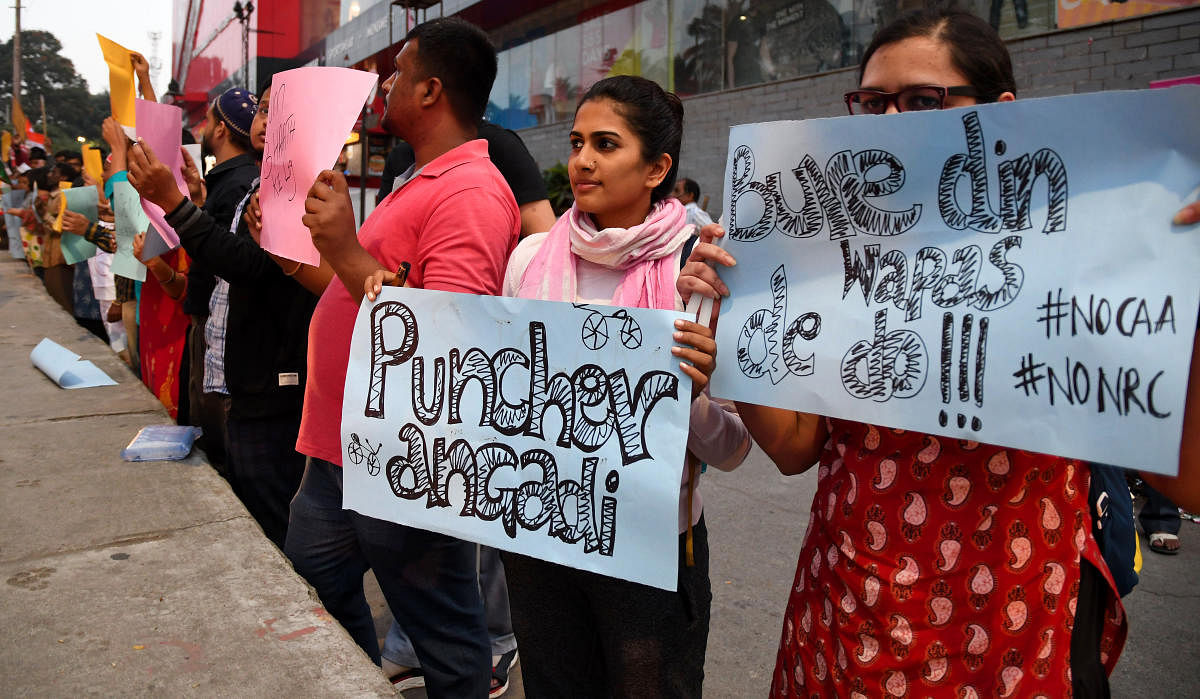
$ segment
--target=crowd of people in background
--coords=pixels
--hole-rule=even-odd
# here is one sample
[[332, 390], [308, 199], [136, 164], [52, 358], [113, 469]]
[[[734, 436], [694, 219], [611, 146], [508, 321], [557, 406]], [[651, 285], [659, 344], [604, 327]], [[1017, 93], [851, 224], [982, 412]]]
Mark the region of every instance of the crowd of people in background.
[[[322, 259], [316, 266], [277, 257], [259, 246], [263, 218], [257, 191], [271, 99], [269, 77], [256, 92], [234, 87], [211, 100], [199, 139], [202, 162], [183, 151], [185, 194], [161, 158], [110, 118], [104, 122], [103, 177], [85, 173], [80, 152], [16, 145], [6, 156], [11, 185], [3, 196], [8, 251], [26, 262], [56, 303], [119, 354], [179, 423], [202, 427], [199, 445], [273, 542], [317, 591], [325, 606], [400, 689], [426, 685], [432, 697], [503, 695], [519, 648], [528, 696], [700, 696], [711, 603], [707, 526], [700, 492], [702, 465], [733, 471], [756, 440], [785, 474], [819, 465], [817, 503], [786, 614], [771, 693], [777, 696], [902, 696], [918, 687], [950, 696], [1107, 696], [1107, 676], [1121, 651], [1127, 626], [1109, 567], [1092, 537], [1088, 466], [1070, 460], [715, 399], [705, 387], [718, 359], [711, 318], [677, 322], [673, 352], [693, 384], [688, 452], [679, 486], [679, 585], [666, 592], [342, 510], [341, 410], [351, 334], [359, 304], [392, 284], [465, 293], [678, 310], [694, 292], [718, 298], [728, 293], [716, 270], [735, 261], [711, 241], [723, 231], [709, 218], [696, 181], [679, 176], [684, 109], [678, 98], [643, 78], [620, 76], [597, 81], [581, 98], [565, 151], [575, 202], [556, 219], [539, 169], [517, 134], [481, 121], [497, 68], [495, 51], [485, 32], [452, 17], [420, 24], [407, 35], [387, 81], [384, 127], [402, 141], [388, 157], [375, 209], [357, 229], [344, 174], [325, 170], [308, 190], [303, 220]], [[961, 11], [917, 11], [881, 31], [865, 54], [860, 81], [884, 97], [883, 111], [951, 107], [1016, 98], [1006, 47], [987, 23]], [[144, 282], [113, 274], [118, 207], [139, 205], [138, 198], [161, 207], [181, 246], [148, 257], [149, 228], [132, 239], [132, 252], [147, 268]], [[1034, 578], [1005, 565], [1009, 527], [1038, 520], [1048, 503], [1061, 514], [1062, 531], [1039, 533]], [[928, 490], [930, 536], [891, 536], [887, 558], [854, 559], [879, 531], [901, 526], [906, 497]], [[1053, 603], [1030, 597], [1028, 631], [1008, 633], [1005, 606], [1022, 586], [1041, 585], [1042, 570], [1061, 573]], [[1150, 547], [1169, 554], [1179, 549], [1174, 504], [1153, 500]], [[382, 649], [363, 588], [365, 571], [373, 569], [394, 618]], [[973, 97], [947, 96], [938, 105], [914, 107], [896, 97], [915, 84], [974, 86]], [[67, 187], [97, 187], [98, 221], [61, 209]], [[955, 547], [962, 559], [946, 568], [935, 544], [988, 530], [975, 520], [981, 512], [998, 535]], [[971, 521], [941, 507], [944, 481], [961, 477]], [[79, 235], [100, 249], [92, 258], [69, 265], [62, 252], [63, 233]], [[1018, 502], [1018, 490], [1033, 473], [1042, 478], [1047, 496], [999, 510], [990, 501]], [[883, 454], [901, 464], [892, 486], [867, 490]], [[144, 58], [130, 56], [143, 99], [155, 100]], [[989, 472], [987, 464], [1003, 453], [1005, 472]], [[990, 571], [985, 591], [974, 583], [981, 568]]]
[[[8, 177], [10, 184], [3, 195], [6, 223], [3, 242], [12, 257], [25, 260], [44, 285], [47, 292], [62, 309], [69, 313], [84, 327], [109, 341], [114, 351], [125, 352], [126, 341], [120, 325], [109, 321], [106, 312], [115, 297], [114, 280], [108, 266], [116, 243], [110, 229], [89, 221], [71, 210], [60, 213], [64, 188], [90, 186], [96, 183], [82, 171], [82, 156], [79, 151], [63, 150], [56, 152], [50, 162], [44, 147], [34, 146], [25, 149], [14, 149]], [[99, 247], [103, 253], [92, 260], [68, 265], [61, 248], [61, 235], [64, 230], [82, 236]]]

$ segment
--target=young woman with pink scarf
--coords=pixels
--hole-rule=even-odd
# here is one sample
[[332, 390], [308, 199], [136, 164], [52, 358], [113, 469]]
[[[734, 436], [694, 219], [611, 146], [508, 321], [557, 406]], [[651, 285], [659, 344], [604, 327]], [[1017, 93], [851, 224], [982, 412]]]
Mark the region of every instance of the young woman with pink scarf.
[[[707, 539], [698, 484], [700, 461], [728, 471], [741, 463], [750, 447], [749, 435], [735, 410], [712, 401], [703, 390], [714, 365], [712, 332], [706, 325], [677, 321], [673, 352], [693, 381], [688, 464], [683, 470], [680, 491], [678, 591], [665, 591], [514, 554], [504, 553], [513, 623], [521, 653], [524, 684], [528, 696], [613, 695], [700, 696], [711, 599]], [[568, 169], [576, 204], [546, 233], [533, 235], [520, 242], [509, 261], [503, 293], [517, 297], [635, 307], [684, 310], [675, 284], [685, 243], [698, 232], [688, 223], [684, 206], [670, 196], [678, 171], [683, 112], [679, 99], [643, 77], [619, 76], [596, 82], [579, 103], [570, 137]]]

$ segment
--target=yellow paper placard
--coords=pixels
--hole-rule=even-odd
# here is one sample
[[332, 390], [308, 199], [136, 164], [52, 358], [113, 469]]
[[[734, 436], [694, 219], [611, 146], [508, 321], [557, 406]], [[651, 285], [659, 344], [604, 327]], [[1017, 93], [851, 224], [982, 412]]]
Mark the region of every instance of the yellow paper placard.
[[[66, 196], [60, 196], [60, 206], [52, 226], [54, 230], [61, 233], [63, 229], [63, 217], [67, 207]], [[66, 185], [69, 189], [69, 183], [63, 183], [59, 186]]]
[[7, 161], [9, 158], [12, 145], [12, 134], [6, 131], [4, 131], [0, 137], [0, 159]]
[[28, 123], [23, 111], [20, 105], [19, 100], [15, 100], [12, 105], [12, 119], [16, 141], [19, 143], [24, 141], [27, 133]]
[[131, 52], [122, 46], [97, 33], [97, 36], [105, 61], [108, 65], [110, 77], [110, 100], [113, 116], [122, 126], [135, 127], [135, 104], [134, 75], [131, 60]]
[[98, 183], [103, 181], [103, 164], [99, 150], [87, 145], [82, 145], [82, 154], [84, 171], [94, 180]]

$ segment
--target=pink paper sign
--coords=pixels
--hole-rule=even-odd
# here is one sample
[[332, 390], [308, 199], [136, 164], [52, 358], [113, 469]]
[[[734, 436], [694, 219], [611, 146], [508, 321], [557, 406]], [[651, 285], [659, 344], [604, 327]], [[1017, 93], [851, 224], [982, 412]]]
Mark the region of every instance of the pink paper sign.
[[375, 74], [346, 68], [324, 67], [305, 67], [275, 74], [272, 81], [265, 148], [262, 167], [260, 197], [263, 225], [261, 240], [262, 247], [278, 256], [312, 265], [319, 265], [320, 255], [312, 243], [309, 230], [302, 223], [306, 194], [321, 171], [332, 167], [377, 79]]
[[1152, 81], [1148, 85], [1152, 88], [1166, 88], [1181, 85], [1200, 85], [1200, 74], [1178, 78]]
[[[182, 138], [182, 110], [174, 106], [138, 99], [135, 104], [138, 138], [142, 141], [154, 152], [155, 156], [171, 170], [181, 193], [188, 197], [188, 189], [181, 173], [182, 157], [180, 153]], [[179, 240], [175, 231], [165, 220], [165, 214], [160, 207], [142, 198], [142, 207], [152, 224], [162, 237], [169, 250], [179, 246]]]

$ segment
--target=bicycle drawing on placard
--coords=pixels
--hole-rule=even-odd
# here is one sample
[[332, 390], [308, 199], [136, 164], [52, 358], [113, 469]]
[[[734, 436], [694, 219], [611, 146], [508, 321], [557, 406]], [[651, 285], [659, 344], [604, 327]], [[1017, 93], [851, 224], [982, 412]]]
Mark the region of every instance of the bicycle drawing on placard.
[[640, 326], [627, 310], [619, 308], [610, 313], [606, 313], [587, 304], [574, 303], [574, 307], [588, 312], [588, 316], [584, 319], [581, 330], [581, 339], [584, 346], [593, 351], [603, 348], [609, 340], [609, 320], [617, 321], [619, 325], [617, 332], [622, 345], [629, 349], [637, 349], [641, 347], [643, 340], [642, 330]]
[[371, 476], [376, 476], [380, 471], [380, 465], [378, 459], [378, 454], [382, 447], [382, 443], [373, 447], [367, 439], [359, 437], [356, 433], [351, 433], [351, 443], [347, 448], [347, 455], [353, 465], [360, 465], [365, 459], [368, 472]]

